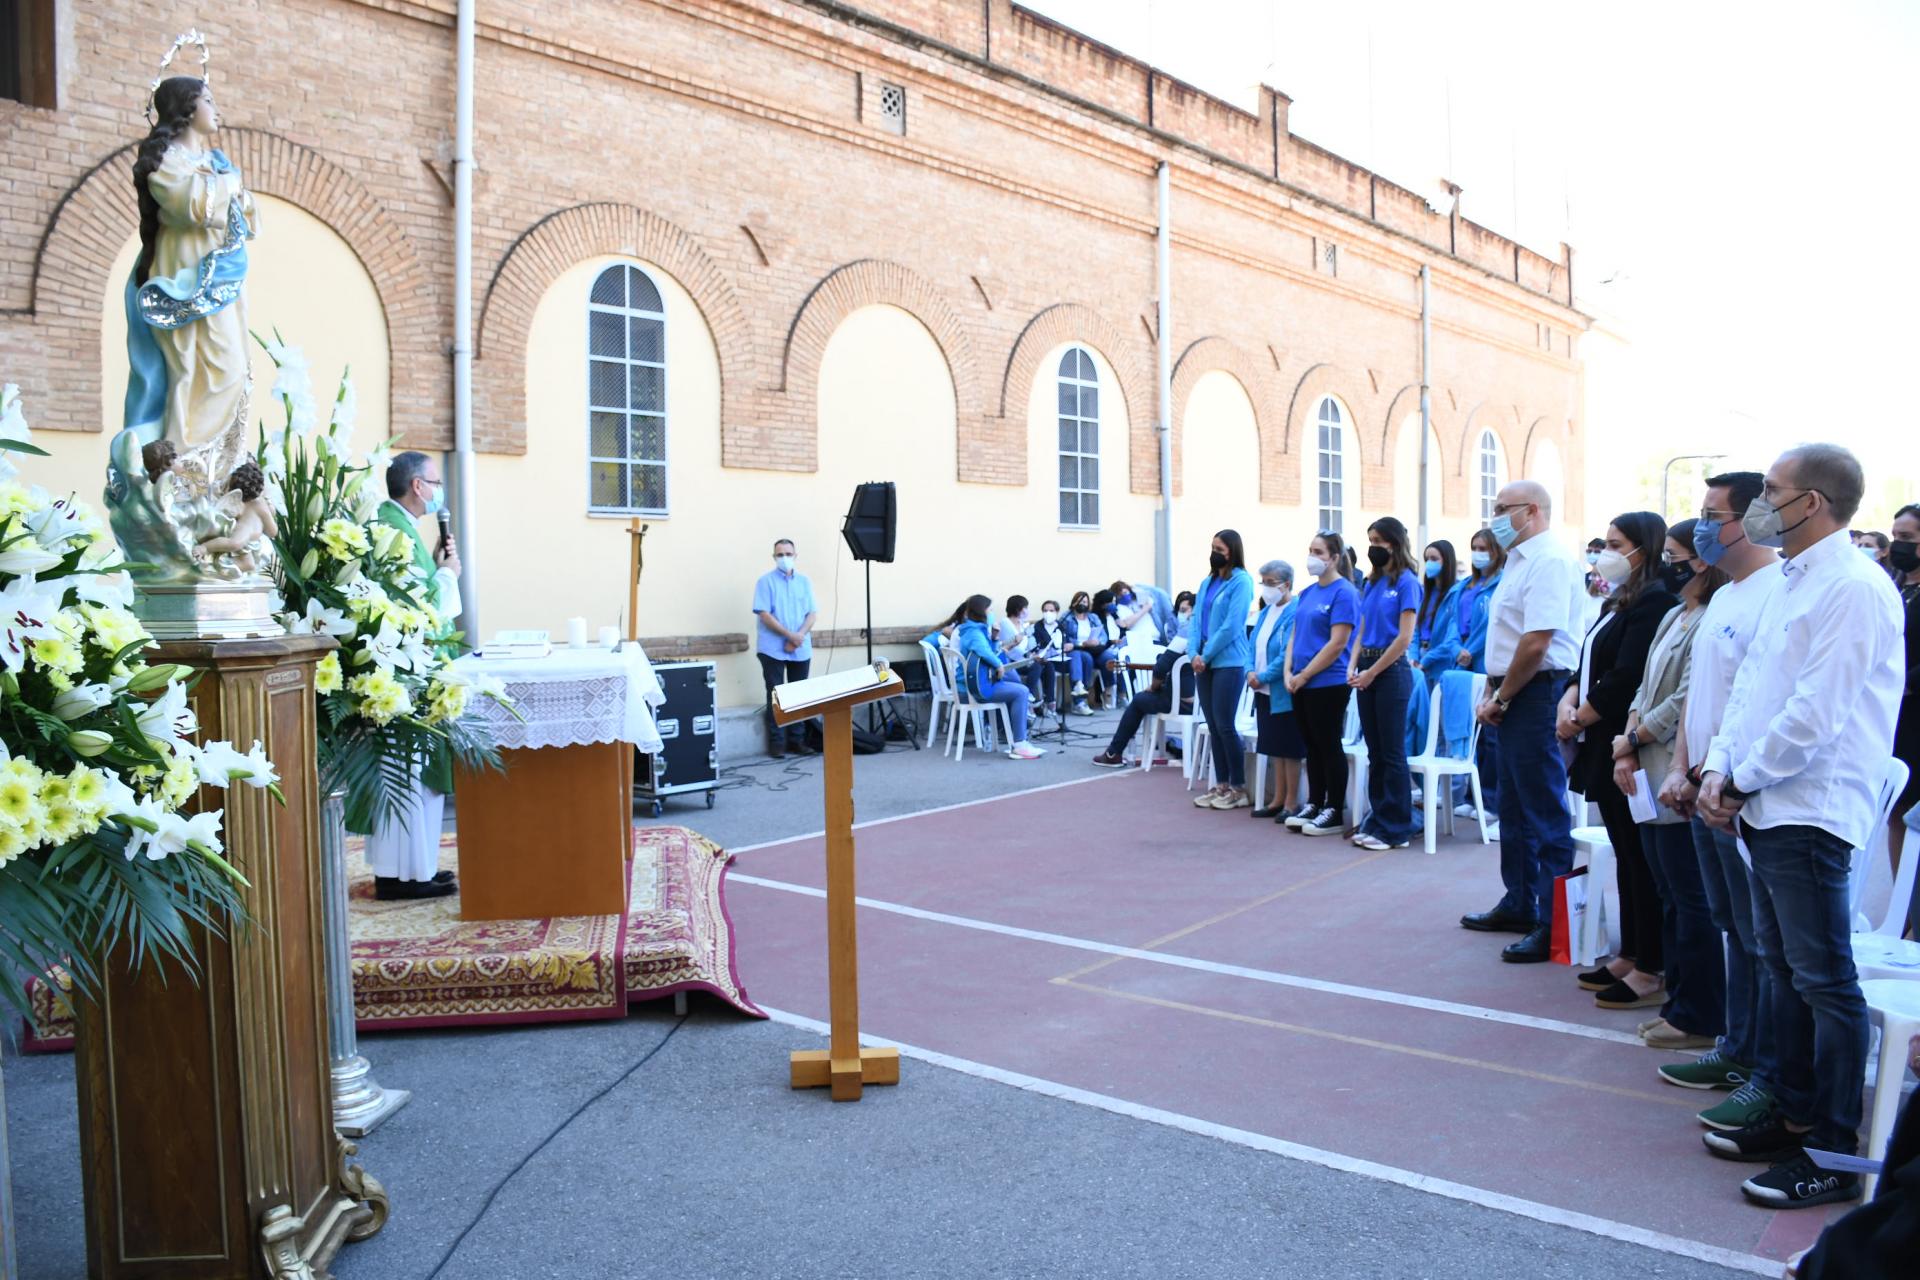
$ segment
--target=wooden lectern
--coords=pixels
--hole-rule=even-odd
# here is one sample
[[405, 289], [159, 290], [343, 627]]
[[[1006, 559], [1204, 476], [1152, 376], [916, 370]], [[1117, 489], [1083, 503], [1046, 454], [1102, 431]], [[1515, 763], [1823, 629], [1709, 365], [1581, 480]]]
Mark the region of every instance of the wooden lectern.
[[794, 1051], [790, 1057], [790, 1085], [796, 1089], [830, 1086], [833, 1101], [859, 1100], [864, 1085], [894, 1085], [900, 1080], [898, 1048], [861, 1048], [859, 1043], [857, 937], [853, 824], [852, 709], [902, 693], [905, 686], [882, 662], [848, 671], [779, 686], [774, 693], [774, 719], [782, 727], [817, 716], [823, 721], [830, 1031], [829, 1049]]

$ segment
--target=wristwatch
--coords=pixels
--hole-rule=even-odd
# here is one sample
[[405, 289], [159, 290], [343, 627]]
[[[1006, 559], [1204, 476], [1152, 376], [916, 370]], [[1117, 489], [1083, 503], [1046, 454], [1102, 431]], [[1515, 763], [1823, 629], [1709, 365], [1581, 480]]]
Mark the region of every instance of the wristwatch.
[[1723, 784], [1721, 794], [1723, 799], [1743, 803], [1750, 797], [1750, 793], [1738, 788], [1729, 776]]
[[1493, 696], [1492, 701], [1503, 714], [1510, 706], [1510, 700], [1503, 697], [1497, 691]]
[[1630, 748], [1637, 751], [1642, 745], [1637, 728], [1630, 730], [1624, 735]]

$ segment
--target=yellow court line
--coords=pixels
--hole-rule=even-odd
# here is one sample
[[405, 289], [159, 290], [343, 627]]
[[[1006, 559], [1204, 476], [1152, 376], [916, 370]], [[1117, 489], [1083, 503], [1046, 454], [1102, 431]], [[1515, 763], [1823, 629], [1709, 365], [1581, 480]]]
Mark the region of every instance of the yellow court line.
[[[1306, 888], [1384, 856], [1391, 851], [1379, 851], [1318, 874], [1307, 879], [1139, 945], [1139, 950], [1152, 950], [1253, 909], [1266, 905], [1298, 890]], [[1129, 958], [1115, 955], [1063, 975], [1053, 981], [1070, 981], [1088, 976]]]
[[1061, 977], [1050, 980], [1052, 984], [1158, 1007], [1406, 1055], [1600, 1093], [1692, 1109], [1701, 1105], [1698, 1098], [1674, 1096], [1673, 1091], [1656, 1092], [1636, 1090], [1394, 1043], [1168, 999], [1097, 986]]

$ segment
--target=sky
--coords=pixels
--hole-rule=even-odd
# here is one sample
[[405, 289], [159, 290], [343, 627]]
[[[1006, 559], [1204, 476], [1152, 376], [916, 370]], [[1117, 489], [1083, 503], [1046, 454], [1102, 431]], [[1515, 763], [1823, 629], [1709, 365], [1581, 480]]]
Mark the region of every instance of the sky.
[[1459, 183], [1465, 216], [1555, 257], [1560, 240], [1574, 245], [1576, 301], [1616, 339], [1589, 335], [1589, 505], [1608, 510], [1644, 498], [1645, 478], [1675, 454], [1726, 453], [1726, 464], [1762, 470], [1780, 448], [1803, 439], [1835, 440], [1859, 451], [1869, 476], [1862, 525], [1884, 529], [1896, 504], [1920, 499], [1920, 434], [1905, 395], [1920, 329], [1909, 300], [1920, 293], [1920, 168], [1910, 160], [1920, 111], [1909, 85], [1920, 46], [1920, 4], [1840, 0], [1795, 5], [1686, 0], [1543, 4], [1490, 0], [1354, 0], [1338, 5], [1280, 0], [1022, 0], [1023, 4], [1223, 97], [1250, 106], [1262, 81], [1291, 96], [1290, 129], [1447, 207], [1442, 178]]

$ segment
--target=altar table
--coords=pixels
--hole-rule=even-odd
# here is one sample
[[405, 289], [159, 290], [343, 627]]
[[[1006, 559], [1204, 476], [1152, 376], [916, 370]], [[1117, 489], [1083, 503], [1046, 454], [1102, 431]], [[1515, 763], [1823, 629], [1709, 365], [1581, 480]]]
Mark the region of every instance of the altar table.
[[514, 705], [511, 711], [487, 699], [474, 699], [468, 715], [481, 718], [499, 746], [504, 773], [457, 769], [455, 786], [462, 919], [489, 920], [620, 914], [626, 905], [626, 864], [632, 853], [632, 790], [634, 749], [657, 753], [663, 746], [651, 709], [664, 701], [661, 686], [640, 644], [628, 640], [617, 653], [603, 648], [557, 649], [547, 657], [493, 660], [468, 655], [454, 665], [464, 672], [503, 680]]

